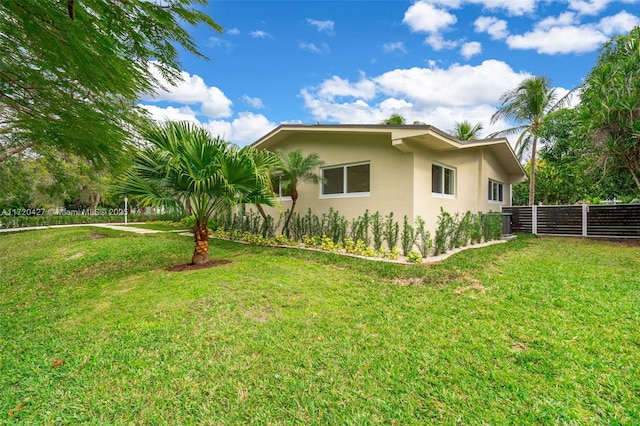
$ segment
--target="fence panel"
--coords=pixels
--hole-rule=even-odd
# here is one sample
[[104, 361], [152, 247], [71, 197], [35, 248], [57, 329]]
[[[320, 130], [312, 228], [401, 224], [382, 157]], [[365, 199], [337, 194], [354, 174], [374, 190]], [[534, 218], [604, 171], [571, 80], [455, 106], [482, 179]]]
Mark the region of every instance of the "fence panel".
[[589, 206], [589, 211], [587, 217], [587, 232], [589, 236], [610, 236], [633, 237], [640, 237], [640, 204], [630, 204], [628, 205], [599, 205]]
[[537, 206], [537, 233], [540, 235], [573, 235], [582, 236], [582, 206]]
[[594, 237], [609, 237], [640, 238], [640, 204], [619, 204], [615, 205], [592, 205], [584, 206], [580, 205], [564, 206], [520, 206], [504, 207], [503, 212], [511, 214], [513, 232], [520, 233], [533, 233], [543, 235], [570, 235]]
[[532, 222], [532, 211], [531, 207], [503, 207], [503, 212], [512, 214], [512, 232], [517, 233], [533, 233]]

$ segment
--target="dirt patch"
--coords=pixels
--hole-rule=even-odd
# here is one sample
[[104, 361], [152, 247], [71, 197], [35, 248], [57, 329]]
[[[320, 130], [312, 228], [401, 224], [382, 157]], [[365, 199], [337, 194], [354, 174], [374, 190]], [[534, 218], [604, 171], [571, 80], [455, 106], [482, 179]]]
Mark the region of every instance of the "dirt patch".
[[467, 286], [461, 287], [458, 288], [454, 290], [454, 294], [459, 295], [460, 295], [465, 292], [469, 291], [474, 290], [478, 291], [483, 294], [486, 293], [486, 288], [478, 281], [474, 279], [472, 279], [472, 284]]
[[95, 239], [110, 238], [106, 235], [94, 232], [91, 236], [93, 238], [91, 239]]
[[420, 285], [424, 284], [424, 279], [422, 278], [397, 278], [394, 280], [394, 284], [399, 286], [403, 286]]
[[178, 272], [194, 270], [205, 269], [227, 264], [232, 262], [229, 260], [211, 260], [207, 262], [202, 264], [194, 264], [190, 263], [186, 264], [178, 265], [166, 268], [167, 271]]

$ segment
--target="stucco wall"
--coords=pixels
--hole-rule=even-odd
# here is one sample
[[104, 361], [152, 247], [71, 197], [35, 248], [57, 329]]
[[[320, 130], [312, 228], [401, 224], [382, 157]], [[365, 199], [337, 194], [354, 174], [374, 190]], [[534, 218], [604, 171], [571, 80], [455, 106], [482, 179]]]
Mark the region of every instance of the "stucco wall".
[[[376, 211], [383, 215], [393, 212], [395, 217], [401, 219], [405, 214], [411, 217], [413, 210], [413, 156], [402, 152], [392, 147], [388, 135], [380, 134], [314, 134], [305, 133], [292, 136], [280, 143], [277, 147], [287, 151], [302, 148], [303, 155], [316, 152], [325, 163], [325, 166], [332, 166], [363, 162], [370, 162], [370, 194], [366, 196], [349, 196], [321, 197], [321, 188], [319, 184], [303, 184], [298, 188], [299, 196], [295, 211], [304, 215], [310, 207], [314, 214], [319, 215], [327, 212], [330, 207], [349, 219], [362, 215], [367, 209], [372, 213]], [[288, 197], [283, 197], [281, 203], [284, 210], [290, 208], [291, 202]], [[269, 209], [268, 213], [273, 215], [275, 211]]]

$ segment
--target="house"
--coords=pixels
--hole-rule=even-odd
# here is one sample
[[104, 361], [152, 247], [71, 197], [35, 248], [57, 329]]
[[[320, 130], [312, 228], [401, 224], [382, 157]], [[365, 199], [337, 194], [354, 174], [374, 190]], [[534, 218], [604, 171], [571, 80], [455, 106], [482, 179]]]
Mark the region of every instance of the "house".
[[[406, 214], [411, 222], [419, 215], [426, 220], [427, 228], [434, 232], [441, 207], [449, 213], [500, 211], [501, 207], [511, 205], [512, 185], [524, 181], [526, 174], [508, 141], [503, 138], [461, 141], [430, 125], [297, 125], [287, 124], [279, 126], [253, 144], [254, 148], [274, 151], [279, 148], [286, 151], [301, 149], [303, 154], [317, 153], [325, 163], [319, 172], [326, 182], [318, 184], [303, 184], [298, 188], [299, 196], [295, 210], [304, 215], [309, 208], [316, 216], [325, 213], [332, 207], [348, 219], [360, 216], [367, 210], [385, 215], [392, 212], [399, 222]], [[290, 197], [281, 197], [282, 208], [287, 211], [291, 204]], [[277, 216], [277, 210], [270, 210], [269, 214]]]

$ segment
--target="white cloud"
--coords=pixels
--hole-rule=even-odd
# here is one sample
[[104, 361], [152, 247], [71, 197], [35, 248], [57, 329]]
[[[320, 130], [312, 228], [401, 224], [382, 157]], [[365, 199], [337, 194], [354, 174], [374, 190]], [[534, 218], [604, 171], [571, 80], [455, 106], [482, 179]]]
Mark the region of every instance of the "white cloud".
[[253, 38], [273, 38], [270, 34], [264, 31], [260, 30], [257, 30], [250, 32], [250, 34]]
[[615, 15], [607, 17], [605, 17], [596, 25], [598, 29], [602, 31], [609, 36], [615, 34], [626, 33], [630, 31], [635, 27], [640, 25], [640, 17], [630, 14], [625, 11], [623, 11]]
[[246, 104], [256, 109], [260, 109], [264, 108], [264, 106], [263, 101], [259, 98], [255, 97], [251, 97], [245, 94], [241, 98], [242, 101]]
[[272, 130], [278, 125], [269, 121], [264, 115], [247, 112], [239, 113], [238, 117], [231, 122], [225, 121], [210, 121], [202, 125], [215, 135], [220, 135], [224, 140], [235, 143], [241, 146], [245, 146], [254, 142]]
[[334, 30], [334, 25], [335, 25], [334, 21], [330, 20], [318, 20], [307, 18], [307, 22], [311, 25], [316, 27], [318, 31], [327, 33], [328, 34], [332, 34]]
[[373, 124], [381, 122], [392, 114], [400, 114], [410, 123], [421, 121], [435, 126], [445, 131], [453, 127], [455, 121], [469, 120], [474, 123], [481, 122], [485, 128], [484, 135], [509, 127], [506, 123], [500, 122], [493, 125], [489, 124], [490, 118], [500, 104], [500, 96], [531, 75], [515, 71], [504, 62], [493, 60], [488, 60], [477, 66], [455, 64], [445, 68], [438, 68], [436, 63], [431, 63], [429, 68], [396, 69], [372, 78], [363, 77], [356, 84], [336, 76], [323, 82], [319, 86], [302, 89], [301, 94], [307, 108], [315, 119], [321, 122], [333, 122], [345, 124]]
[[477, 42], [467, 42], [462, 45], [460, 52], [463, 57], [467, 59], [469, 59], [474, 56], [481, 53], [482, 49], [481, 43]]
[[452, 49], [458, 46], [458, 41], [449, 40], [445, 40], [440, 33], [435, 33], [428, 36], [425, 40], [425, 44], [429, 45], [436, 51], [440, 51], [444, 49]]
[[405, 53], [406, 53], [406, 49], [404, 43], [405, 42], [390, 42], [383, 44], [383, 52], [388, 53], [394, 52], [395, 51], [399, 51]]
[[608, 40], [605, 35], [591, 27], [572, 27], [557, 27], [546, 30], [536, 30], [520, 35], [512, 35], [507, 38], [507, 43], [510, 48], [515, 49], [535, 49], [538, 53], [545, 54], [556, 54], [579, 53], [594, 51], [603, 43]]
[[571, 12], [565, 12], [556, 17], [548, 17], [540, 21], [536, 24], [535, 28], [539, 30], [547, 30], [556, 27], [561, 27], [570, 26], [578, 23], [575, 13]]
[[374, 98], [376, 94], [376, 87], [374, 82], [362, 76], [361, 80], [355, 83], [351, 83], [349, 80], [343, 79], [337, 76], [333, 76], [332, 78], [323, 82], [317, 91], [317, 94], [324, 99], [332, 100], [338, 97], [351, 97], [368, 100]]
[[485, 9], [490, 10], [506, 10], [509, 15], [516, 16], [520, 16], [534, 11], [539, 0], [422, 0], [432, 5], [437, 5], [453, 9], [459, 8], [464, 4], [473, 4], [481, 6]]
[[636, 26], [640, 24], [640, 18], [623, 11], [615, 15], [602, 18], [599, 22], [580, 25], [575, 25], [576, 19], [575, 14], [566, 12], [556, 17], [549, 17], [544, 19], [537, 24], [534, 30], [521, 35], [511, 35], [506, 40], [508, 46], [513, 49], [533, 49], [542, 54], [561, 54], [590, 52], [596, 50], [613, 35], [627, 32]]
[[584, 15], [596, 15], [605, 9], [612, 0], [569, 0], [569, 8], [578, 12]]
[[455, 64], [447, 68], [422, 68], [398, 69], [385, 73], [374, 79], [377, 84], [379, 92], [389, 96], [401, 96], [409, 99], [420, 107], [447, 106], [467, 106], [485, 103], [495, 103], [504, 92], [512, 88], [529, 75], [513, 71], [509, 65], [503, 62], [495, 60], [487, 60], [476, 66]]
[[468, 3], [478, 4], [489, 10], [504, 9], [511, 15], [516, 16], [520, 16], [534, 11], [539, 0], [468, 0]]
[[298, 44], [300, 48], [304, 50], [308, 50], [314, 53], [323, 54], [325, 54], [330, 53], [330, 49], [328, 44], [323, 42], [318, 46], [313, 43], [301, 42], [298, 43]]
[[474, 23], [475, 32], [482, 33], [486, 32], [494, 40], [501, 40], [506, 38], [509, 34], [507, 27], [507, 21], [493, 17], [483, 16], [478, 17]]
[[232, 28], [228, 30], [225, 30], [224, 32], [225, 34], [234, 35], [238, 35], [240, 34], [240, 30], [236, 28]]
[[439, 9], [431, 4], [424, 1], [418, 1], [408, 8], [404, 16], [403, 22], [408, 25], [413, 32], [418, 32], [437, 33], [458, 22], [456, 16], [449, 13], [443, 9]]
[[203, 79], [197, 75], [192, 75], [184, 71], [180, 73], [182, 80], [174, 85], [169, 85], [161, 75], [156, 67], [152, 65], [151, 72], [163, 87], [155, 95], [145, 95], [141, 97], [141, 100], [155, 102], [168, 102], [177, 103], [185, 105], [200, 105], [200, 114], [215, 118], [229, 117], [231, 114], [232, 101], [218, 88], [214, 86], [207, 86]]
[[153, 120], [162, 122], [165, 121], [188, 121], [196, 123], [200, 123], [196, 117], [196, 113], [188, 107], [177, 108], [172, 106], [164, 107], [159, 107], [155, 105], [141, 104], [139, 106], [147, 110]]

